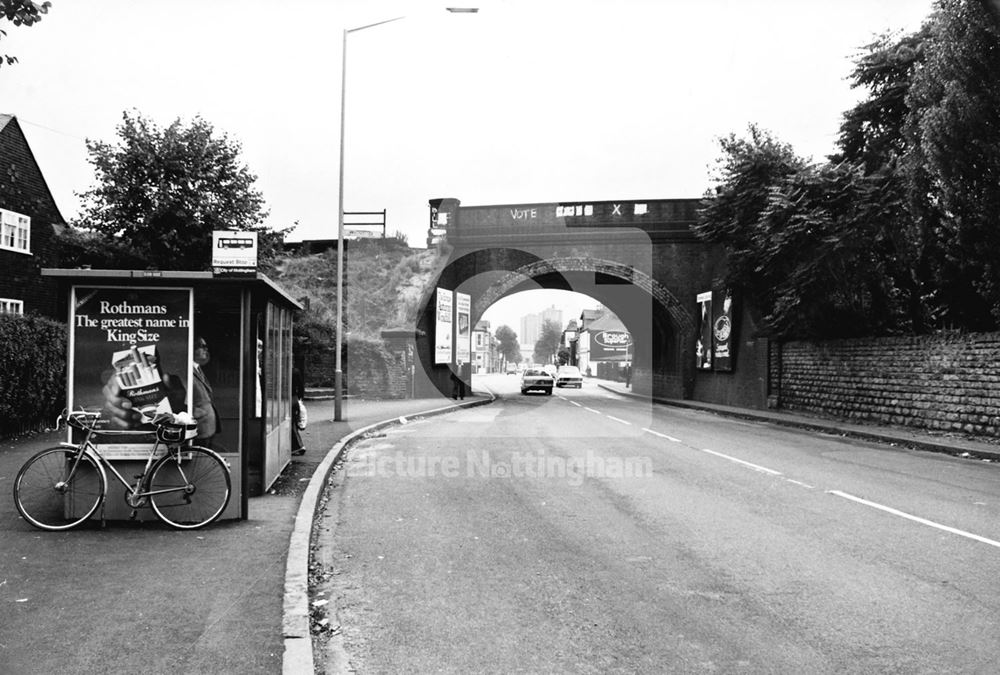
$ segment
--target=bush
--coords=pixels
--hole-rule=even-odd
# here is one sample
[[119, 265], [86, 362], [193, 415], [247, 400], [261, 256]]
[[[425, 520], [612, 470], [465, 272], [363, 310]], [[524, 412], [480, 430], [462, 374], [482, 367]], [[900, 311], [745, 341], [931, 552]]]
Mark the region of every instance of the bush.
[[0, 412], [0, 438], [42, 427], [46, 423], [51, 423], [66, 404], [66, 358], [67, 330], [64, 324], [43, 317], [0, 314]]

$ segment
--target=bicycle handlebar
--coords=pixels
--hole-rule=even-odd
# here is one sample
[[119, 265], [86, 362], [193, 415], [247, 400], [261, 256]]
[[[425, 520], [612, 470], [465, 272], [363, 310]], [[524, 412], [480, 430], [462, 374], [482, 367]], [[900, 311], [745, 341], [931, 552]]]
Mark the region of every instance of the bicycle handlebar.
[[[162, 442], [172, 443], [191, 438], [196, 434], [197, 424], [193, 423], [178, 422], [164, 414], [148, 421], [156, 427], [156, 435]], [[90, 411], [81, 409], [72, 411], [64, 410], [57, 419], [56, 426], [58, 428], [60, 420], [65, 420], [68, 425], [80, 430], [101, 433], [96, 427], [97, 422], [101, 417], [101, 411]], [[129, 434], [149, 434], [150, 430], [103, 430], [107, 432]]]

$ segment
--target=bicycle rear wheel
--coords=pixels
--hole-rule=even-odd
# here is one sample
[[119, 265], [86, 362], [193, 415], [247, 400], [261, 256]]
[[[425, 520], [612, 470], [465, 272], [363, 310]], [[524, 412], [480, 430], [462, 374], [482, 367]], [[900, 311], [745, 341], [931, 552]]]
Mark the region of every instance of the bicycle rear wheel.
[[159, 518], [171, 526], [181, 529], [194, 529], [209, 524], [218, 518], [227, 506], [231, 492], [231, 479], [229, 470], [223, 459], [211, 450], [191, 446], [172, 451], [159, 460], [153, 468], [149, 483], [150, 505]]
[[15, 477], [13, 491], [16, 508], [29, 523], [38, 528], [51, 531], [67, 530], [80, 524], [92, 516], [99, 506], [105, 493], [106, 480], [103, 472], [89, 455], [83, 454], [76, 463], [77, 450], [63, 447], [54, 447], [39, 452], [26, 462]]

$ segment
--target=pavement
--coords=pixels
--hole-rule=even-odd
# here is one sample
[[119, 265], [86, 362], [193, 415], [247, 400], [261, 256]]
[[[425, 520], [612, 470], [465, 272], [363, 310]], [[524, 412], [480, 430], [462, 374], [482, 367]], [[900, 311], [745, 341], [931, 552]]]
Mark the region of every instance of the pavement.
[[[309, 452], [294, 459], [267, 494], [250, 499], [248, 520], [223, 522], [189, 533], [163, 527], [151, 514], [142, 522], [95, 523], [69, 532], [52, 533], [35, 530], [18, 516], [10, 495], [16, 470], [35, 452], [63, 440], [63, 433], [49, 432], [0, 443], [0, 496], [0, 572], [0, 674], [120, 672], [165, 673], [314, 673], [309, 621], [308, 574], [311, 524], [327, 478], [342, 450], [354, 439], [383, 426], [403, 423], [411, 417], [445, 413], [457, 408], [489, 403], [493, 396], [476, 391], [463, 401], [440, 398], [404, 400], [345, 399], [342, 422], [333, 422], [333, 401], [307, 400], [310, 425], [303, 435]], [[685, 401], [654, 399], [656, 403], [949, 454], [1000, 462], [1000, 446], [970, 438], [833, 420], [781, 411], [753, 410]], [[650, 401], [619, 383], [591, 378], [601, 389]]]
[[303, 433], [307, 454], [294, 458], [268, 493], [250, 500], [247, 520], [219, 522], [197, 531], [178, 531], [162, 525], [151, 512], [143, 511], [142, 522], [93, 522], [65, 533], [38, 531], [19, 517], [10, 492], [18, 469], [33, 453], [64, 440], [64, 432], [48, 432], [0, 442], [0, 675], [31, 675], [37, 673], [313, 673], [309, 624], [300, 619], [308, 612], [306, 583], [312, 512], [334, 459], [348, 439], [403, 418], [435, 414], [492, 401], [488, 394], [473, 394], [458, 402], [444, 397], [406, 400], [345, 399], [341, 423], [333, 421], [333, 400], [306, 400], [310, 424]]

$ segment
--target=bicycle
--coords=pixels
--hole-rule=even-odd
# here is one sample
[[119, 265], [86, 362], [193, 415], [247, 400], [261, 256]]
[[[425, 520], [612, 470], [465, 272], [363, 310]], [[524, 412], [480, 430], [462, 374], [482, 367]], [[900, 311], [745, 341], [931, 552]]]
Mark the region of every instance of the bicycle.
[[[153, 420], [156, 438], [142, 473], [134, 476], [135, 482], [130, 484], [101, 452], [93, 437], [103, 432], [96, 428], [101, 413], [82, 410], [62, 413], [57, 420], [84, 432], [83, 439], [77, 444], [65, 442], [36, 453], [20, 469], [14, 481], [13, 490], [17, 510], [32, 525], [43, 530], [60, 531], [71, 529], [88, 520], [105, 502], [108, 483], [108, 470], [125, 488], [125, 498], [135, 519], [139, 508], [149, 506], [164, 523], [178, 529], [196, 529], [215, 521], [227, 507], [231, 492], [231, 478], [228, 463], [212, 450], [189, 444], [196, 431], [196, 425], [159, 418]], [[165, 452], [157, 459], [158, 451], [165, 447]]]

